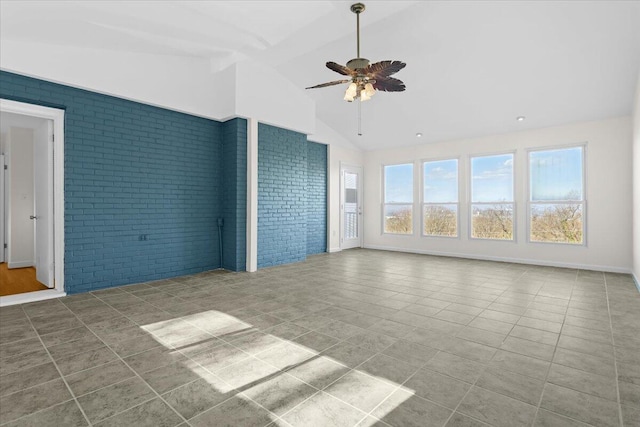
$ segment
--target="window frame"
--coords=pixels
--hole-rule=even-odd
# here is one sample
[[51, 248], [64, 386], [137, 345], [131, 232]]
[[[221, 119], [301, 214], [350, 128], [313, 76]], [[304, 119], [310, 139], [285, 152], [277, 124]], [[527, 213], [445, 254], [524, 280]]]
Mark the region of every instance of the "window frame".
[[[426, 238], [461, 239], [460, 215], [461, 211], [461, 176], [460, 172], [461, 160], [461, 156], [444, 156], [446, 157], [428, 158], [424, 158], [419, 161], [420, 167], [419, 188], [420, 226], [420, 236]], [[434, 162], [447, 161], [456, 159], [457, 165], [457, 202], [446, 202], [440, 203], [424, 202], [424, 187], [425, 183], [424, 170], [425, 163]], [[425, 234], [424, 230], [425, 212], [425, 205], [456, 205], [457, 209], [456, 214], [456, 236], [450, 236]]]
[[[499, 242], [517, 244], [518, 228], [518, 215], [516, 179], [517, 173], [517, 149], [511, 150], [483, 153], [469, 154], [467, 157], [468, 169], [467, 203], [468, 205], [467, 211], [468, 217], [468, 236], [469, 241], [482, 241]], [[512, 201], [506, 203], [513, 205], [513, 215], [512, 224], [513, 228], [512, 235], [512, 239], [493, 239], [481, 237], [473, 237], [473, 205], [494, 205], [498, 202], [473, 202], [473, 158], [499, 156], [503, 155], [512, 155], [513, 159], [512, 176]]]
[[[568, 247], [588, 247], [587, 242], [587, 179], [586, 166], [587, 168], [587, 142], [568, 144], [539, 147], [531, 147], [526, 149], [526, 204], [526, 241], [528, 244], [555, 245], [560, 245]], [[569, 200], [561, 201], [540, 201], [532, 202], [531, 197], [531, 174], [530, 155], [532, 152], [564, 150], [562, 149], [582, 148], [582, 201]], [[583, 238], [580, 244], [564, 242], [553, 242], [535, 241], [531, 240], [531, 205], [558, 204], [569, 204], [576, 202], [582, 204], [582, 232]]]
[[[415, 207], [416, 203], [415, 198], [415, 166], [416, 161], [399, 161], [401, 162], [385, 163], [381, 164], [381, 210], [381, 235], [400, 236], [415, 236]], [[412, 165], [412, 203], [402, 203], [398, 202], [388, 203], [386, 201], [386, 173], [385, 168], [388, 166], [393, 166], [408, 165]], [[412, 221], [411, 219], [412, 229], [411, 233], [394, 233], [385, 231], [385, 209], [387, 205], [394, 206], [402, 206], [411, 205]]]

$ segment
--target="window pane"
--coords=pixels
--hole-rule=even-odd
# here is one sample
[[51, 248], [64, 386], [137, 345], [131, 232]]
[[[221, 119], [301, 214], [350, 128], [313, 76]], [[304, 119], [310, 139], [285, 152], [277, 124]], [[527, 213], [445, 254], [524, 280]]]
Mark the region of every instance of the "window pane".
[[514, 215], [513, 204], [506, 204], [482, 205], [472, 205], [472, 238], [479, 238], [490, 239], [513, 240], [513, 223]]
[[472, 193], [471, 198], [472, 202], [512, 202], [514, 197], [513, 192], [513, 154], [505, 154], [503, 155], [476, 157], [471, 159], [472, 189]]
[[424, 205], [424, 235], [456, 237], [457, 235], [457, 230], [458, 208], [457, 204], [444, 204], [440, 205]]
[[385, 205], [384, 212], [384, 233], [410, 234], [413, 232], [412, 227], [412, 205]]
[[530, 152], [530, 173], [531, 201], [552, 201], [583, 200], [583, 147], [574, 147], [573, 148], [543, 151]]
[[531, 205], [531, 209], [530, 240], [537, 242], [556, 242], [576, 244], [583, 244], [583, 206], [580, 202], [575, 204], [535, 204]]
[[385, 192], [385, 203], [413, 203], [413, 164], [404, 164], [400, 165], [384, 166]]
[[424, 164], [424, 203], [437, 203], [458, 202], [458, 159], [449, 160], [426, 162]]

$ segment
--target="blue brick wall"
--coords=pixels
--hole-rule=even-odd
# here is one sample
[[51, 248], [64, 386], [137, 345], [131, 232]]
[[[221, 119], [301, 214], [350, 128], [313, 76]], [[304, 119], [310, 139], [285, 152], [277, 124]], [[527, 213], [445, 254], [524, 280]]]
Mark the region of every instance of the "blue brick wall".
[[306, 135], [260, 123], [258, 127], [258, 268], [300, 261], [306, 258], [307, 221], [306, 212], [307, 146]]
[[222, 157], [224, 172], [222, 190], [222, 210], [224, 219], [223, 238], [224, 243], [223, 254], [223, 268], [230, 270], [243, 272], [246, 268], [246, 211], [247, 189], [247, 120], [238, 118], [223, 123], [223, 152]]
[[[247, 173], [240, 165], [246, 161], [246, 148], [241, 147], [243, 138], [246, 147], [246, 123], [243, 132], [241, 122], [225, 124], [142, 104], [6, 72], [0, 72], [0, 96], [9, 99], [65, 109], [65, 288], [70, 294], [114, 286], [199, 272], [219, 267], [218, 240], [216, 219], [222, 215], [229, 217], [236, 237], [244, 233], [244, 212], [222, 208], [223, 159], [227, 154], [238, 162], [230, 183], [236, 187], [236, 206], [240, 205], [247, 184], [240, 182]], [[229, 259], [229, 267], [243, 265], [237, 254], [244, 256], [244, 236], [233, 248], [237, 257]], [[234, 134], [237, 141], [224, 143], [230, 152], [223, 150], [223, 137], [233, 138]], [[148, 234], [148, 241], [139, 241], [140, 234]]]
[[326, 252], [327, 244], [327, 146], [322, 144], [307, 141], [307, 189], [306, 193], [307, 231], [306, 255]]

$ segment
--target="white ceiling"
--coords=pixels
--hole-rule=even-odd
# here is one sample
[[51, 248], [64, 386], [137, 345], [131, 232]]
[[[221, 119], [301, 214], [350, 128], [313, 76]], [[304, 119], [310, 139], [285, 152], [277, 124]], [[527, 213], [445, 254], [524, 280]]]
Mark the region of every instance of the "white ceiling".
[[[374, 62], [386, 59], [403, 60], [408, 66], [396, 75], [408, 85], [405, 93], [379, 93], [370, 101], [362, 104], [363, 137], [357, 137], [357, 105], [342, 101], [344, 86], [313, 90], [308, 93], [317, 103], [317, 118], [362, 149], [378, 149], [508, 132], [630, 114], [640, 63], [640, 1], [494, 1], [366, 1], [367, 10], [362, 14], [362, 55]], [[244, 59], [256, 60], [276, 69], [300, 88], [342, 77], [323, 66], [329, 60], [344, 64], [355, 55], [355, 16], [349, 10], [352, 1], [44, 1], [4, 1], [0, 2], [0, 40], [13, 41], [144, 54], [209, 61], [212, 73]], [[516, 122], [516, 116], [527, 116], [525, 122]], [[425, 135], [417, 140], [416, 131]]]

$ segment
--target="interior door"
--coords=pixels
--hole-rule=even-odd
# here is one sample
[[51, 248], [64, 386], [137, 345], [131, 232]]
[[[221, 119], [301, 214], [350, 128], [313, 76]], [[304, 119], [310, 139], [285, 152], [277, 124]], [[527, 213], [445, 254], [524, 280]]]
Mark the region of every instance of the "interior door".
[[341, 170], [341, 236], [340, 245], [341, 249], [347, 249], [357, 247], [362, 247], [362, 230], [363, 226], [362, 221], [362, 170], [360, 167], [348, 166], [343, 166]]
[[54, 288], [53, 271], [53, 144], [53, 123], [50, 119], [42, 122], [40, 129], [35, 132], [34, 145], [34, 185], [35, 189], [33, 221], [35, 222], [35, 257], [36, 279], [49, 288]]

